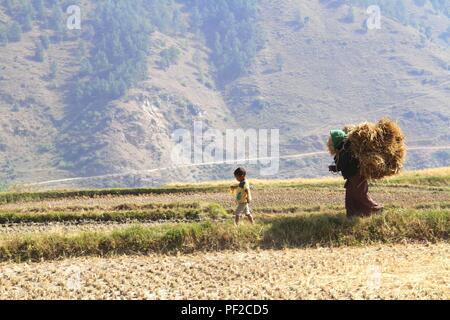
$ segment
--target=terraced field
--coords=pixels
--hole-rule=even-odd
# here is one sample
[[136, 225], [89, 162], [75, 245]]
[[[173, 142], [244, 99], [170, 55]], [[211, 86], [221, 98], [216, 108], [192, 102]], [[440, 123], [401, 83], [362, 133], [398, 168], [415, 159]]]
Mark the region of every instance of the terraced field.
[[372, 185], [372, 196], [387, 207], [382, 215], [359, 219], [347, 219], [344, 214], [342, 181], [336, 179], [275, 181], [254, 181], [254, 199], [253, 208], [257, 221], [255, 225], [244, 223], [236, 229], [232, 222], [233, 200], [227, 189], [229, 182], [147, 189], [56, 191], [0, 194], [0, 298], [240, 298], [281, 298], [285, 299], [320, 298], [450, 298], [449, 236], [450, 226], [450, 168], [407, 174]]

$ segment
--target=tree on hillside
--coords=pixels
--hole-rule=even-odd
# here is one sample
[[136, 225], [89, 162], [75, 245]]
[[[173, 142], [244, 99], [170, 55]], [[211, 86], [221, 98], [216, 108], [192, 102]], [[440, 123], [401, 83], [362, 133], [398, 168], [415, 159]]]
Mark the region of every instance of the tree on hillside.
[[425, 31], [424, 31], [427, 38], [427, 39], [431, 39], [433, 34], [432, 28], [428, 26], [428, 27], [425, 28]]
[[423, 7], [427, 1], [428, 0], [414, 0], [415, 5], [421, 7]]
[[51, 15], [49, 21], [49, 27], [56, 31], [59, 31], [64, 24], [64, 14], [59, 3], [55, 3], [52, 9]]
[[40, 42], [45, 50], [47, 50], [48, 49], [50, 45], [50, 41], [48, 36], [46, 35], [41, 35], [40, 38]]
[[173, 13], [172, 23], [172, 27], [174, 31], [180, 33], [180, 34], [184, 34], [185, 33], [187, 28], [183, 19], [182, 20], [182, 15], [180, 11], [181, 10], [175, 10]]
[[53, 39], [55, 43], [58, 43], [62, 41], [65, 37], [66, 33], [66, 29], [64, 17], [61, 7], [59, 3], [57, 3], [53, 6], [51, 15], [48, 21], [49, 25], [50, 28], [54, 30], [54, 34]]
[[4, 26], [0, 26], [0, 46], [5, 46], [8, 42], [8, 37], [7, 30]]
[[299, 9], [297, 9], [294, 14], [294, 16], [293, 23], [296, 30], [299, 30], [303, 28], [304, 26], [304, 22], [301, 13]]
[[345, 17], [342, 18], [342, 22], [347, 23], [354, 23], [355, 21], [355, 9], [351, 6], [350, 6], [347, 13]]
[[199, 68], [202, 62], [202, 59], [201, 54], [199, 49], [196, 49], [193, 54], [192, 59], [193, 62], [196, 67]]
[[45, 54], [44, 49], [41, 43], [39, 41], [36, 45], [34, 56], [34, 60], [38, 62], [43, 62], [45, 57]]
[[440, 40], [441, 39], [449, 45], [450, 45], [450, 26], [449, 26], [446, 31], [446, 32], [441, 33], [439, 36]]
[[31, 31], [32, 27], [32, 22], [35, 15], [35, 12], [30, 0], [22, 0], [17, 3], [16, 1], [16, 4], [15, 11], [13, 15], [11, 15], [14, 19], [20, 23], [22, 27], [22, 30], [25, 32]]
[[180, 54], [180, 50], [179, 49], [175, 47], [170, 47], [172, 48], [162, 50], [160, 54], [161, 58], [160, 63], [161, 68], [166, 69], [170, 68], [170, 66], [175, 64], [178, 62]]
[[52, 61], [50, 65], [50, 69], [49, 78], [52, 80], [56, 78], [57, 72], [57, 67], [58, 67], [56, 62], [54, 61]]
[[81, 61], [80, 66], [80, 75], [83, 76], [87, 76], [93, 74], [93, 69], [91, 64], [89, 60], [85, 58], [84, 57]]
[[448, 0], [430, 0], [431, 3], [433, 7], [436, 11], [442, 11], [449, 7], [448, 6], [450, 5], [448, 4]]
[[96, 70], [103, 72], [107, 70], [111, 67], [107, 54], [103, 51], [99, 51], [94, 57], [94, 66]]
[[12, 0], [5, 0], [4, 3], [6, 10], [6, 11], [8, 15], [12, 15], [13, 11], [13, 7]]
[[22, 27], [23, 31], [27, 32], [32, 30], [32, 19], [30, 14], [27, 14], [22, 20]]
[[79, 59], [80, 60], [84, 58], [87, 54], [87, 50], [86, 45], [84, 41], [81, 41], [78, 46], [75, 50], [75, 57]]
[[42, 0], [33, 0], [33, 6], [35, 10], [37, 18], [39, 19], [43, 19], [45, 15], [45, 8], [44, 1]]
[[276, 56], [276, 63], [278, 70], [278, 71], [282, 71], [284, 66], [284, 59], [283, 57], [279, 52]]
[[204, 23], [201, 15], [198, 8], [196, 7], [193, 8], [191, 15], [190, 24], [195, 33], [196, 32], [200, 31]]
[[22, 29], [19, 23], [17, 22], [13, 22], [11, 26], [9, 27], [8, 32], [8, 40], [11, 42], [18, 42], [21, 40], [22, 34]]
[[223, 55], [224, 51], [224, 49], [222, 43], [220, 34], [217, 31], [214, 35], [214, 46], [213, 48], [216, 55], [221, 56]]

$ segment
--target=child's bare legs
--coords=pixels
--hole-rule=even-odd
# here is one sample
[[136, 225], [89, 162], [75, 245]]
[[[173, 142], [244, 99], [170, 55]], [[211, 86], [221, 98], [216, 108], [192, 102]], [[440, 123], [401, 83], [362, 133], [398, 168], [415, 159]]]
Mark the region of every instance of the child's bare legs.
[[244, 212], [247, 218], [252, 224], [254, 223], [254, 219], [248, 204], [239, 204], [236, 210], [235, 215], [235, 225], [238, 226], [239, 224], [241, 214]]
[[235, 212], [235, 225], [237, 226], [239, 225], [240, 217], [243, 212], [245, 209], [245, 205], [243, 204], [239, 204], [236, 209]]
[[[250, 214], [246, 215], [247, 219], [253, 224], [254, 224], [254, 219], [252, 215], [253, 214]], [[241, 216], [236, 215], [235, 218], [235, 225], [237, 226], [239, 225], [240, 217]]]
[[247, 204], [246, 207], [246, 215], [249, 221], [253, 224], [254, 224], [254, 218], [252, 214], [252, 212], [250, 208], [250, 204]]
[[238, 226], [239, 224], [240, 216], [239, 215], [235, 215], [235, 219], [234, 223], [235, 221], [235, 226]]

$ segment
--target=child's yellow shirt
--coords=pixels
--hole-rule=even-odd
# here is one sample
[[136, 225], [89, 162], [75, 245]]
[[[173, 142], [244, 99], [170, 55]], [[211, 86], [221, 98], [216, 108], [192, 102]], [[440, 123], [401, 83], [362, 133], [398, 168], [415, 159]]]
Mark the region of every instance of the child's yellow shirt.
[[250, 185], [248, 181], [246, 180], [244, 180], [240, 182], [236, 190], [236, 200], [239, 204], [243, 204], [251, 202], [252, 198], [250, 189]]

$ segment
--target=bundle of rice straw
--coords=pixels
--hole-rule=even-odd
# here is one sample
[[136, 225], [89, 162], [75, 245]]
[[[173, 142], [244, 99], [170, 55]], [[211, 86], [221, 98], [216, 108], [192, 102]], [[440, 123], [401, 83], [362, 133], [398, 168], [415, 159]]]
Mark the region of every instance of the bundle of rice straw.
[[369, 123], [364, 123], [354, 126], [348, 126], [343, 130], [349, 133], [348, 139], [351, 143], [352, 154], [359, 160], [360, 170], [361, 175], [369, 179], [379, 179], [398, 174], [403, 167], [406, 156], [406, 149], [404, 136], [400, 127], [393, 121], [387, 118], [383, 118], [377, 124]]
[[330, 136], [327, 142], [327, 148], [329, 152], [332, 156], [335, 156], [337, 152], [337, 151], [334, 147], [334, 146], [331, 136]]

